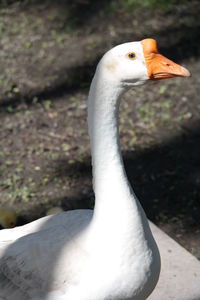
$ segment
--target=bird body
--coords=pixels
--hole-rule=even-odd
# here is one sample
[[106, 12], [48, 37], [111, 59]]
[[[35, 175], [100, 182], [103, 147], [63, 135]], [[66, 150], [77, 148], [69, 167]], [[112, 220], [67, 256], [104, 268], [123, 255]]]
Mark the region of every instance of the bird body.
[[[34, 288], [43, 291], [38, 298], [33, 294], [33, 299], [49, 299], [53, 300], [70, 299], [92, 299], [96, 300], [105, 299], [118, 299], [113, 297], [123, 290], [124, 298], [119, 299], [128, 299], [127, 296], [132, 293], [133, 281], [134, 283], [134, 289], [138, 284], [138, 290], [142, 284], [138, 279], [139, 272], [144, 279], [144, 286], [150, 273], [149, 271], [153, 261], [151, 252], [145, 243], [137, 244], [138, 260], [134, 260], [136, 253], [131, 253], [137, 249], [132, 247], [129, 237], [130, 233], [124, 238], [124, 247], [122, 247], [120, 239], [124, 232], [115, 228], [117, 231], [115, 236], [109, 231], [105, 234], [101, 232], [103, 238], [99, 238], [98, 233], [93, 229], [91, 225], [93, 214], [92, 210], [77, 210], [56, 215], [52, 217], [46, 217], [44, 228], [31, 234], [20, 237], [15, 242], [8, 240], [1, 241], [2, 247], [4, 241], [4, 247], [0, 248], [0, 252], [6, 251], [6, 259], [0, 259], [1, 271], [3, 268], [4, 276], [0, 276], [0, 290], [3, 296], [4, 288], [6, 294], [9, 287], [10, 299], [28, 299], [30, 286], [34, 286]], [[52, 274], [52, 264], [48, 261], [56, 261], [56, 265], [53, 269], [53, 279], [49, 278]], [[38, 256], [43, 263], [37, 264]], [[24, 266], [22, 273], [16, 272]], [[127, 259], [127, 255], [131, 256], [133, 261]], [[117, 277], [113, 276], [115, 272], [119, 275]], [[146, 261], [144, 264], [144, 253], [146, 257]], [[47, 287], [51, 282], [51, 288]], [[152, 290], [155, 283], [152, 283]], [[23, 287], [23, 291], [18, 287]], [[108, 293], [111, 297], [107, 298]], [[91, 230], [87, 229], [91, 226]]]
[[[78, 210], [65, 212], [52, 216], [46, 217], [22, 227], [0, 232], [0, 299], [20, 300], [143, 300], [147, 298], [154, 288], [158, 280], [160, 269], [160, 258], [158, 249], [151, 232], [146, 216], [129, 183], [124, 168], [119, 143], [118, 122], [119, 103], [122, 95], [129, 88], [143, 83], [150, 78], [164, 78], [176, 76], [189, 76], [189, 71], [162, 57], [156, 50], [156, 42], [150, 38], [141, 42], [134, 42], [120, 45], [112, 49], [104, 55], [98, 66], [90, 88], [88, 103], [88, 123], [91, 146], [93, 171], [93, 183], [95, 194], [95, 210]], [[156, 69], [152, 62], [154, 58], [156, 62]]]

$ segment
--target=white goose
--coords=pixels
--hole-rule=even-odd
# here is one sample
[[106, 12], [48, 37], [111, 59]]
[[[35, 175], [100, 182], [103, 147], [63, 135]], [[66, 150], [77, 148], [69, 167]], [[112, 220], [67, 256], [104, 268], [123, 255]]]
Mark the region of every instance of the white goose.
[[0, 235], [0, 300], [134, 300], [145, 300], [154, 288], [158, 280], [160, 269], [160, 256], [149, 226], [146, 216], [129, 183], [126, 176], [120, 151], [118, 129], [118, 116], [119, 100], [124, 92], [129, 88], [143, 83], [149, 79], [158, 79], [179, 76], [189, 76], [189, 72], [184, 68], [167, 59], [158, 53], [156, 41], [152, 39], [146, 39], [140, 42], [132, 42], [120, 45], [112, 49], [105, 54], [98, 65], [90, 89], [88, 105], [88, 124], [91, 143], [94, 186], [96, 200], [94, 212], [90, 210], [81, 210], [71, 211], [40, 219], [24, 226], [13, 229], [1, 230]]

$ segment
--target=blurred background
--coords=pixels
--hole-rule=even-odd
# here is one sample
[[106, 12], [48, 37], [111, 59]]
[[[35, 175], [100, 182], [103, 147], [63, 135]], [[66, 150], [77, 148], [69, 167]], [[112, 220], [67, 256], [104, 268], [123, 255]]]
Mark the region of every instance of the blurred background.
[[17, 226], [45, 215], [50, 208], [57, 206], [65, 210], [88, 207], [92, 208], [94, 204], [94, 195], [92, 189], [90, 151], [86, 119], [88, 90], [96, 65], [100, 58], [107, 50], [120, 43], [140, 40], [146, 37], [154, 37], [158, 42], [160, 52], [169, 58], [187, 67], [192, 72], [192, 77], [188, 79], [179, 78], [150, 83], [129, 92], [125, 95], [121, 103], [120, 124], [121, 146], [129, 179], [149, 218], [192, 253], [200, 260], [200, 98], [200, 46], [200, 6], [198, 0], [185, 1], [167, 0], [122, 0], [99, 1], [85, 0], [65, 1], [35, 0], [13, 1], [5, 0], [0, 2], [0, 222], [3, 226], [1, 208], [11, 208], [17, 213]]

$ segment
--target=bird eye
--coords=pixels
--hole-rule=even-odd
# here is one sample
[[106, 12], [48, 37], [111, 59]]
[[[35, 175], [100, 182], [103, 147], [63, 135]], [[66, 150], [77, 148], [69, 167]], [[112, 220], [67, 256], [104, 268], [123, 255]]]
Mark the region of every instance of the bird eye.
[[128, 58], [132, 60], [136, 59], [136, 54], [134, 52], [130, 52], [129, 54], [128, 52]]

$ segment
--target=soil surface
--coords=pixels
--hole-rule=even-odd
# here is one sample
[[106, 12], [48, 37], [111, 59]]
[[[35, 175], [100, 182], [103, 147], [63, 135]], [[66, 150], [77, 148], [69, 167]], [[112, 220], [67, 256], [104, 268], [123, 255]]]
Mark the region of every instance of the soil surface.
[[161, 52], [189, 69], [193, 77], [186, 79], [179, 78], [150, 83], [132, 90], [125, 94], [121, 103], [120, 124], [121, 146], [128, 176], [133, 187], [147, 214], [150, 219], [192, 253], [200, 260], [200, 116], [200, 80], [199, 76], [200, 64], [199, 53], [200, 29], [199, 19], [200, 7], [198, 1], [184, 1], [178, 5], [172, 5], [164, 9], [160, 7], [148, 8], [143, 7], [125, 8], [117, 2], [115, 6], [112, 1], [97, 1], [95, 5], [88, 1], [76, 1], [73, 5], [63, 0], [56, 3], [49, 1], [12, 2], [1, 7], [0, 14], [0, 34], [1, 38], [0, 57], [1, 72], [0, 77], [0, 205], [14, 208], [19, 216], [18, 226], [45, 215], [46, 211], [53, 206], [60, 206], [65, 210], [88, 207], [92, 209], [94, 202], [92, 184], [89, 142], [86, 119], [89, 84], [100, 56], [108, 49], [119, 43], [134, 40], [140, 40], [148, 36], [156, 38]]

